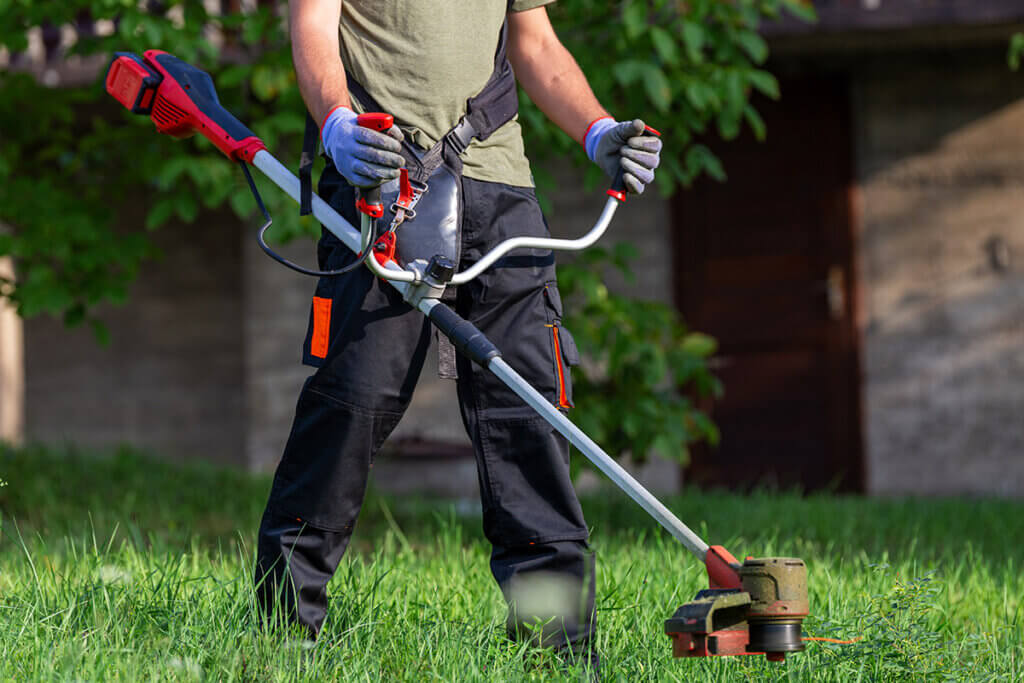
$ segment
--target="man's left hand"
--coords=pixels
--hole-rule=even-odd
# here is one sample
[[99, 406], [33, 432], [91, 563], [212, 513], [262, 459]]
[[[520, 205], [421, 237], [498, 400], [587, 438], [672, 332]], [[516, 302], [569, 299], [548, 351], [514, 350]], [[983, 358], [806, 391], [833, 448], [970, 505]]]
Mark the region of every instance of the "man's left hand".
[[624, 122], [616, 122], [610, 117], [594, 120], [586, 134], [584, 144], [588, 157], [604, 170], [608, 176], [614, 178], [620, 167], [625, 171], [623, 179], [627, 190], [635, 194], [641, 194], [654, 178], [654, 171], [660, 163], [661, 140], [656, 136], [643, 134], [646, 127], [641, 119]]

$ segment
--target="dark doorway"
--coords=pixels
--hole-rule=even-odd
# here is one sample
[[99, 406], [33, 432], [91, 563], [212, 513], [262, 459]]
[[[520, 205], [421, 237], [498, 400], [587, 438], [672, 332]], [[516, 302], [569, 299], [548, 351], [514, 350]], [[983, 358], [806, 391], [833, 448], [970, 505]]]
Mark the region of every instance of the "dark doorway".
[[719, 447], [697, 448], [685, 478], [692, 483], [741, 489], [760, 484], [817, 489], [863, 491], [864, 479], [861, 425], [858, 311], [849, 85], [844, 78], [818, 77], [782, 82], [782, 100], [756, 104], [767, 124], [768, 140], [760, 144], [749, 134], [715, 147], [729, 177], [725, 184], [705, 179], [679, 195], [674, 207], [677, 302], [689, 326], [717, 337], [720, 347], [716, 372], [725, 384], [725, 395], [714, 403], [711, 414], [723, 433]]

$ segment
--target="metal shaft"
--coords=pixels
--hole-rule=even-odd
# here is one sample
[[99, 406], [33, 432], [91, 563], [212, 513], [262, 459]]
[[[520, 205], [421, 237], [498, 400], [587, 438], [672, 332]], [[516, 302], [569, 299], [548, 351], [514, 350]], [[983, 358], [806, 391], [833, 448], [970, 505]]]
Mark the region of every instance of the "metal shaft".
[[562, 413], [548, 400], [528, 383], [499, 356], [491, 361], [488, 368], [578, 449], [610, 479], [645, 510], [699, 559], [703, 563], [709, 546], [591, 439]]
[[[709, 546], [591, 439], [502, 359], [497, 357], [488, 362], [488, 368], [581, 452], [620, 488], [624, 491], [703, 563]], [[360, 233], [318, 196], [314, 193], [312, 204], [313, 214], [322, 224], [353, 251], [358, 251], [360, 244]], [[254, 157], [253, 164], [295, 200], [299, 199], [299, 179], [266, 151], [260, 151]], [[433, 307], [441, 304], [435, 299], [423, 299], [416, 307], [428, 316]], [[404, 295], [408, 289], [408, 284], [388, 280]]]

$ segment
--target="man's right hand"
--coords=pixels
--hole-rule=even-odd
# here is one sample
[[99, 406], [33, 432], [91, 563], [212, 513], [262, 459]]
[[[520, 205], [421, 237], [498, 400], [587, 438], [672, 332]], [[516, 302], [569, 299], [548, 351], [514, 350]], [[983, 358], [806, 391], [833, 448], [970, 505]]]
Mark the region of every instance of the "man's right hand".
[[325, 150], [342, 176], [352, 185], [358, 187], [374, 187], [399, 176], [399, 171], [406, 163], [400, 153], [403, 136], [398, 126], [393, 126], [385, 133], [358, 126], [356, 113], [344, 106], [333, 109], [327, 116], [321, 130], [321, 137]]

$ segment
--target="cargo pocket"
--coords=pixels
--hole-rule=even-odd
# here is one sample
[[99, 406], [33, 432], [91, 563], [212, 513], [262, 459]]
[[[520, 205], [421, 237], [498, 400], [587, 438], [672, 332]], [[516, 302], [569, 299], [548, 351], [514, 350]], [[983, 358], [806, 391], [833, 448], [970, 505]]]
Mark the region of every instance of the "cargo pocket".
[[571, 334], [562, 324], [563, 307], [556, 282], [547, 282], [544, 287], [545, 301], [547, 305], [548, 317], [547, 327], [550, 331], [552, 357], [557, 389], [554, 404], [565, 411], [573, 406], [571, 372], [571, 368], [579, 365], [580, 359], [575, 341]]

